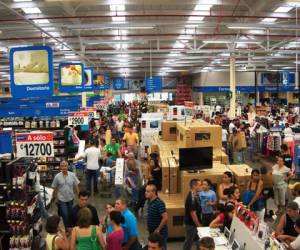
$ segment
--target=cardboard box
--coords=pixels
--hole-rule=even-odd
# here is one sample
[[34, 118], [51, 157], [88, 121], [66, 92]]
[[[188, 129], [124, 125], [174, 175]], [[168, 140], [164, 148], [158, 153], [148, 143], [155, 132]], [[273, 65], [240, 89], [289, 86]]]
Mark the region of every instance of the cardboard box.
[[218, 148], [213, 148], [213, 161], [219, 161], [223, 164], [227, 165], [229, 164], [229, 160], [228, 156], [222, 149]]
[[176, 162], [174, 158], [168, 158], [168, 160], [170, 171], [170, 187], [169, 192], [170, 194], [174, 194], [178, 193], [178, 181], [179, 175], [178, 177], [179, 172], [179, 168], [177, 163]]
[[160, 158], [160, 164], [162, 168], [162, 191], [164, 192], [168, 191], [169, 193], [170, 187], [170, 170], [168, 160], [167, 158]]
[[177, 132], [177, 122], [175, 121], [164, 121], [161, 123], [162, 139], [164, 141], [176, 141], [177, 139], [176, 130]]
[[242, 164], [238, 165], [228, 165], [228, 167], [233, 174], [236, 183], [239, 187], [241, 194], [247, 189], [247, 183], [250, 181], [252, 168], [245, 164]]
[[175, 238], [184, 237], [185, 235], [184, 221], [185, 211], [184, 203], [185, 197], [184, 197], [180, 194], [165, 194], [159, 193], [159, 197], [165, 202], [168, 215], [168, 238]]
[[179, 123], [177, 125], [177, 143], [180, 148], [201, 147], [207, 147], [222, 148], [222, 128], [217, 125], [211, 125], [205, 122], [193, 121], [195, 122]]
[[197, 178], [201, 180], [205, 179], [206, 178], [210, 179], [215, 186], [222, 182], [223, 173], [229, 169], [224, 165], [219, 162], [214, 162], [213, 164], [213, 168], [195, 173], [190, 173], [186, 171], [180, 171], [180, 178], [181, 190], [181, 194], [185, 197], [189, 191], [189, 184], [192, 179]]

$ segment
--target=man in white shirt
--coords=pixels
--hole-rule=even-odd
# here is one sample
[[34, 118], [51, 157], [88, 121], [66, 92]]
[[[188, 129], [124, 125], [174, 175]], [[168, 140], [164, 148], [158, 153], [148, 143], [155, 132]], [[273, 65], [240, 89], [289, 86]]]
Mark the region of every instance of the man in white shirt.
[[97, 185], [97, 181], [99, 166], [99, 160], [101, 157], [101, 153], [100, 149], [96, 147], [96, 141], [91, 141], [90, 146], [85, 150], [83, 155], [76, 158], [76, 160], [86, 158], [87, 165], [86, 170], [86, 186], [87, 190], [91, 193], [92, 187], [92, 180], [94, 183], [93, 185], [94, 189], [94, 193], [98, 193]]
[[219, 105], [217, 105], [215, 109], [217, 114], [217, 112], [220, 113], [222, 112], [222, 107]]
[[233, 133], [233, 129], [236, 128], [235, 122], [235, 118], [234, 121], [233, 119], [229, 125], [229, 133], [232, 134]]

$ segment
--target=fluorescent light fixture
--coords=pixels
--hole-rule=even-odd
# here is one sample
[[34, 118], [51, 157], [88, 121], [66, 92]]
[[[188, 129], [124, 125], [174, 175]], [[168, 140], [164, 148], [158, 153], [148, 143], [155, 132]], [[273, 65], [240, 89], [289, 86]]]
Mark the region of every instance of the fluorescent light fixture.
[[168, 54], [168, 56], [174, 57], [178, 57], [183, 55], [179, 52], [170, 52], [172, 53]]
[[173, 48], [180, 49], [185, 48], [185, 44], [184, 44], [180, 42], [175, 42], [175, 45], [174, 43]]
[[210, 44], [208, 43], [217, 44], [225, 44], [223, 43], [227, 44], [225, 43], [231, 43], [231, 41], [223, 40], [204, 40], [203, 43], [205, 43]]
[[121, 22], [119, 23], [125, 22], [126, 19], [125, 16], [112, 16], [112, 21], [115, 22]]
[[169, 67], [163, 67], [159, 70], [162, 72], [163, 71], [168, 71], [172, 69]]
[[229, 57], [230, 55], [230, 53], [221, 53], [220, 56], [225, 57]]
[[188, 21], [202, 21], [204, 18], [205, 17], [199, 16], [190, 16], [188, 19]]
[[111, 5], [110, 6], [110, 10], [113, 11], [125, 11], [125, 5], [123, 4], [113, 4]]
[[187, 41], [193, 38], [191, 35], [180, 35], [179, 37], [178, 35], [178, 40], [182, 40], [180, 41], [186, 43], [189, 42]]
[[117, 30], [113, 30], [113, 34], [117, 36], [126, 36], [128, 34], [128, 30], [123, 29], [119, 29]]
[[212, 5], [201, 4], [197, 4], [194, 9], [196, 11], [209, 11], [211, 9]]
[[186, 24], [185, 27], [188, 28], [194, 28], [198, 27], [198, 24]]
[[241, 45], [244, 44], [258, 44], [262, 43], [259, 41], [245, 40], [238, 40], [240, 41], [236, 41], [234, 42]]
[[58, 32], [47, 32], [54, 37], [59, 37], [60, 35], [60, 33]]
[[12, 0], [15, 2], [31, 2], [33, 0]]
[[67, 59], [73, 58], [77, 58], [78, 56], [75, 54], [66, 54], [63, 56]]
[[127, 54], [118, 54], [117, 57], [128, 58], [130, 56]]
[[128, 44], [124, 43], [119, 43], [114, 47], [118, 50], [124, 49], [123, 50], [128, 48]]
[[22, 10], [23, 10], [25, 14], [38, 14], [42, 13], [40, 9], [36, 7], [25, 7], [27, 8], [22, 8]]
[[278, 19], [276, 18], [265, 18], [260, 22], [269, 23], [274, 22]]
[[33, 20], [34, 23], [39, 24], [48, 24], [51, 22], [47, 19], [36, 19], [38, 20]]
[[293, 9], [293, 7], [289, 6], [284, 7], [282, 6], [283, 7], [279, 7], [273, 12], [278, 13], [286, 13]]
[[226, 27], [229, 29], [246, 29], [257, 30], [266, 29], [265, 27], [251, 26], [250, 26], [246, 24], [245, 25], [244, 27], [242, 24], [235, 25], [233, 24], [231, 24]]
[[195, 29], [190, 29], [192, 28], [188, 29], [184, 29], [180, 31], [182, 32], [179, 33], [184, 34], [191, 35], [195, 34]]

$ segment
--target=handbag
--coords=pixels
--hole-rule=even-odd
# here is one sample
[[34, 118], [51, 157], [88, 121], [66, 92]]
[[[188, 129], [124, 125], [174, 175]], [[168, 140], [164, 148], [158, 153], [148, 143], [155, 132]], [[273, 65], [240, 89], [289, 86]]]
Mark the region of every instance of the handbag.
[[102, 250], [102, 247], [101, 247], [97, 237], [96, 228], [96, 226], [93, 226], [92, 229], [91, 240], [92, 246], [92, 250]]
[[55, 243], [57, 236], [58, 235], [55, 235], [52, 240], [52, 250], [56, 250], [56, 246]]

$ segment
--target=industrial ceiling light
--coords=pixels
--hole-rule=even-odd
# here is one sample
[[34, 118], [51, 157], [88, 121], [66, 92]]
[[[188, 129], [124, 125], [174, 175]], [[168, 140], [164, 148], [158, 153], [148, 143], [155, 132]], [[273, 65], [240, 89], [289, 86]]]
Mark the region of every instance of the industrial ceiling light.
[[196, 11], [209, 11], [211, 9], [212, 5], [208, 4], [207, 5], [203, 4], [197, 4], [194, 9]]
[[188, 19], [188, 21], [202, 21], [204, 18], [205, 17], [199, 16], [190, 16]]
[[260, 22], [267, 23], [272, 23], [276, 21], [278, 19], [276, 18], [265, 18]]
[[279, 7], [273, 12], [278, 13], [286, 13], [293, 9], [295, 7], [289, 6], [284, 7], [286, 6], [280, 6], [282, 7]]
[[125, 16], [112, 16], [112, 21], [118, 23], [124, 23], [126, 20]]
[[31, 2], [33, 0], [12, 0], [15, 2]]
[[42, 13], [40, 9], [36, 7], [27, 7], [25, 8], [25, 7], [21, 9], [23, 10], [25, 14], [40, 14]]
[[185, 44], [180, 42], [176, 41], [174, 45], [173, 46], [174, 49], [181, 49], [185, 48]]
[[48, 24], [51, 22], [47, 19], [39, 19], [37, 20], [33, 20], [34, 23], [39, 24]]
[[125, 11], [125, 5], [123, 4], [111, 4], [110, 6], [110, 10], [113, 11]]
[[210, 44], [224, 44], [231, 43], [231, 41], [225, 40], [204, 40], [203, 43]]

